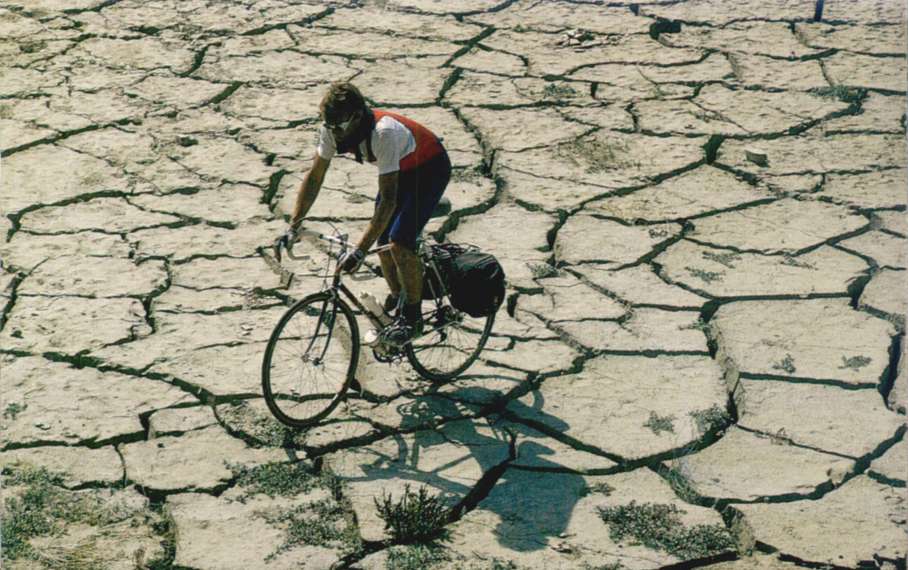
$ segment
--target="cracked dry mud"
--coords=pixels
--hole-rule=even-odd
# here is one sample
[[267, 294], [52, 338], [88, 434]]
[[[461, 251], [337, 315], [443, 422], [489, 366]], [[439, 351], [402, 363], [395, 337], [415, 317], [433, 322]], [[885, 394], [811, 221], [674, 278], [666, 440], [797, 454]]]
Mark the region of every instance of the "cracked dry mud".
[[[0, 9], [0, 154], [0, 360], [5, 568], [243, 568], [706, 568], [903, 567], [906, 553], [906, 286], [905, 7], [895, 0], [828, 0], [823, 22], [813, 22], [815, 0], [602, 2], [507, 0], [220, 1], [132, 0], [7, 0]], [[456, 171], [448, 190], [454, 209], [428, 226], [435, 237], [475, 243], [498, 255], [509, 277], [508, 297], [483, 356], [461, 379], [436, 385], [362, 355], [358, 375], [364, 387], [320, 425], [301, 433], [284, 429], [270, 417], [260, 395], [259, 363], [269, 334], [288, 302], [321, 287], [313, 264], [301, 261], [288, 291], [255, 250], [281, 233], [315, 145], [318, 101], [329, 81], [353, 79], [376, 105], [400, 110], [442, 134]], [[444, 539], [429, 548], [391, 541], [375, 506], [384, 493], [400, 498], [407, 486], [424, 486], [453, 508]], [[338, 158], [310, 217], [358, 233], [371, 215], [375, 171]], [[27, 521], [27, 504], [39, 510], [51, 527]], [[356, 285], [378, 294], [384, 285], [374, 278]]]

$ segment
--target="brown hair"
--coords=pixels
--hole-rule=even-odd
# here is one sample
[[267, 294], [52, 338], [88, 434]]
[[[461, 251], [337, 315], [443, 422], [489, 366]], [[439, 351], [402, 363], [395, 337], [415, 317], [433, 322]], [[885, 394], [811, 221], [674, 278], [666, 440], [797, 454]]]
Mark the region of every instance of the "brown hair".
[[361, 92], [351, 83], [342, 81], [332, 83], [319, 105], [320, 115], [323, 121], [334, 123], [344, 120], [358, 111], [366, 111], [366, 104]]

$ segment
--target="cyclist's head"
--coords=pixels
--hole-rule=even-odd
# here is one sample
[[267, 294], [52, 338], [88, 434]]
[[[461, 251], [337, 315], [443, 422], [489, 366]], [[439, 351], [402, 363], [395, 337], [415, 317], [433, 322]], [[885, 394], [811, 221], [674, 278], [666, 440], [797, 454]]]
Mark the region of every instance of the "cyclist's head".
[[[346, 127], [345, 122], [364, 116], [367, 108], [364, 98], [358, 89], [352, 84], [348, 82], [336, 82], [331, 84], [320, 104], [320, 115], [323, 122], [330, 128], [336, 131], [340, 127]], [[338, 130], [345, 130], [344, 128]]]

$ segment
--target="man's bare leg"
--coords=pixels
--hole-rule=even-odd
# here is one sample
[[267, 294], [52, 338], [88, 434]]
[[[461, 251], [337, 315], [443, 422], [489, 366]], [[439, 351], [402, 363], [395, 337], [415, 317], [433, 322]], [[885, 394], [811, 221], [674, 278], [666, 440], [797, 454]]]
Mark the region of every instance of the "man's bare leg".
[[[396, 273], [402, 284], [407, 304], [421, 303], [423, 272], [421, 263], [414, 250], [400, 244], [392, 242], [391, 253], [396, 269]], [[384, 272], [384, 260], [382, 266]], [[392, 295], [394, 291], [392, 288]]]
[[401, 282], [396, 263], [390, 251], [386, 250], [378, 253], [382, 270], [382, 273], [388, 285], [391, 295], [395, 297], [399, 297], [401, 292]]

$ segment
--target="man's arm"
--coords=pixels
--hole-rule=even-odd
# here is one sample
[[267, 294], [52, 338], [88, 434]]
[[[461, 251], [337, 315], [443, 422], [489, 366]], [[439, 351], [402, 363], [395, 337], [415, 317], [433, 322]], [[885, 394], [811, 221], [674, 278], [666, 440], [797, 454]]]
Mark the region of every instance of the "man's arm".
[[299, 229], [299, 226], [317, 198], [330, 162], [331, 161], [323, 158], [316, 153], [311, 167], [300, 186], [291, 221], [291, 227], [294, 231]]
[[397, 205], [397, 200], [399, 172], [395, 171], [379, 176], [378, 181], [380, 199], [367, 229], [357, 246], [360, 251], [366, 252], [383, 232], [391, 220]]

